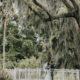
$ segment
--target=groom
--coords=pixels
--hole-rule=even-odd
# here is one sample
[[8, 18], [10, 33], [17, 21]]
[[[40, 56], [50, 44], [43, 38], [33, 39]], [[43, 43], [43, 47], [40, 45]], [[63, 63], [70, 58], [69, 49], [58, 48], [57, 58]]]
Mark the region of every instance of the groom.
[[50, 65], [51, 73], [51, 79], [53, 80], [54, 76], [54, 72], [53, 74], [54, 70], [54, 65], [52, 60]]

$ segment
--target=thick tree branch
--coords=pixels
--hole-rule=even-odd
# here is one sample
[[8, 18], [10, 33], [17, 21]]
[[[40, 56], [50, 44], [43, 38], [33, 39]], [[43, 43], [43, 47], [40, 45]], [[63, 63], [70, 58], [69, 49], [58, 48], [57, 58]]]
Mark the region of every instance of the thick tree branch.
[[62, 0], [62, 1], [68, 9], [70, 11], [74, 10], [73, 9], [73, 7], [69, 4], [67, 0]]
[[35, 4], [41, 8], [48, 14], [49, 18], [50, 20], [52, 16], [50, 14], [44, 6], [38, 2], [36, 1], [38, 0], [33, 0], [34, 4]]
[[38, 16], [41, 18], [41, 15], [37, 12], [30, 6], [27, 7], [32, 11]]
[[47, 18], [44, 17], [33, 9], [31, 8], [32, 11], [37, 15], [44, 21], [50, 21], [61, 18], [74, 17], [75, 19], [76, 8], [77, 10], [78, 6], [75, 1], [76, 0], [70, 0], [74, 7], [74, 8], [69, 4], [67, 0], [62, 0], [64, 4], [65, 4], [69, 11], [68, 13], [64, 13], [60, 15], [53, 16], [49, 13], [51, 12], [48, 12], [46, 8], [40, 3], [36, 0], [33, 0], [34, 4], [41, 8], [42, 9], [47, 13], [49, 17]]
[[36, 11], [30, 6], [28, 6], [31, 11], [32, 11], [44, 21], [50, 21], [61, 18], [74, 17], [74, 12], [66, 13], [60, 15], [54, 16], [47, 18], [45, 18], [40, 14]]
[[40, 3], [36, 0], [33, 0], [34, 4], [41, 8], [42, 9], [47, 13], [49, 17], [48, 18], [44, 18], [39, 14], [33, 10], [33, 12], [34, 12], [41, 18], [45, 21], [51, 21], [55, 19], [64, 18], [71, 17], [75, 18], [80, 28], [79, 15], [78, 11], [79, 13], [79, 7], [75, 0], [70, 0], [70, 2], [71, 2], [73, 6], [71, 6], [71, 4], [66, 0], [62, 0], [62, 1], [68, 9], [70, 11], [68, 13], [64, 13], [60, 15], [53, 16], [49, 13], [51, 12], [47, 12], [49, 11]]
[[[70, 12], [69, 13], [65, 13], [57, 16], [53, 16], [49, 13], [45, 7], [36, 0], [33, 0], [34, 3], [41, 8], [48, 14], [49, 18], [46, 19], [46, 21], [50, 21], [52, 18], [52, 20], [55, 19], [66, 17], [73, 17], [74, 13], [73, 11], [73, 7], [69, 4], [67, 0], [62, 0], [63, 2], [69, 10]], [[70, 0], [73, 1], [75, 0]]]
[[70, 0], [72, 3], [75, 9], [78, 9], [79, 8], [78, 5], [75, 0]]
[[54, 16], [52, 17], [53, 21], [55, 19], [63, 18], [72, 17], [74, 16], [74, 12], [69, 12], [71, 13], [65, 13], [60, 15]]
[[49, 18], [45, 18], [40, 14], [36, 11], [30, 6], [27, 7], [32, 11], [39, 17], [44, 21], [50, 20], [48, 21], [52, 20]]

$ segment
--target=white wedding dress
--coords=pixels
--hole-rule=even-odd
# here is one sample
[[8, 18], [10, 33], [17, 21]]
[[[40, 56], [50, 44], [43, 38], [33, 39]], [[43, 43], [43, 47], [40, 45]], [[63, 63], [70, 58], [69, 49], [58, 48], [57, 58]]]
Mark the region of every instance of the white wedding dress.
[[47, 73], [44, 80], [51, 80], [51, 74], [49, 69], [48, 68]]
[[47, 65], [47, 64], [46, 62], [43, 66], [43, 69], [45, 73], [46, 73], [45, 78], [44, 80], [51, 80], [51, 76], [50, 69], [46, 69]]

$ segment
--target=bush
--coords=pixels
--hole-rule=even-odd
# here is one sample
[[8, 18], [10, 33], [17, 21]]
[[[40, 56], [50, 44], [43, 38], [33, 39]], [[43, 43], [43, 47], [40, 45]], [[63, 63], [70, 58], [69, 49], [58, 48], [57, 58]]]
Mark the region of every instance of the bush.
[[40, 60], [35, 58], [36, 57], [30, 57], [32, 58], [27, 58], [22, 60], [19, 62], [17, 67], [20, 68], [39, 68], [41, 64], [41, 61]]
[[11, 69], [14, 68], [15, 64], [14, 66], [14, 62], [10, 61], [9, 60], [6, 64], [6, 67]]
[[12, 80], [12, 76], [5, 70], [0, 70], [0, 80]]

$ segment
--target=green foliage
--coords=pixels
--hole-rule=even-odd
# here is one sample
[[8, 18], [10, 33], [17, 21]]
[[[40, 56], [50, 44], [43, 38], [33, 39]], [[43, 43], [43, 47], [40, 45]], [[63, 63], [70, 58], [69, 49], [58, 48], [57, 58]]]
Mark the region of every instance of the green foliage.
[[25, 40], [23, 43], [22, 47], [25, 52], [27, 57], [29, 57], [33, 55], [34, 53], [34, 49], [33, 42], [30, 40]]
[[[15, 67], [17, 67], [18, 62], [22, 63], [22, 61], [26, 58], [30, 58], [29, 62], [30, 60], [31, 62], [31, 58], [36, 61], [36, 58], [38, 58], [38, 49], [37, 51], [39, 44], [39, 42], [37, 46], [37, 40], [34, 29], [32, 26], [23, 26], [23, 28], [18, 25], [18, 15], [15, 15], [11, 17], [7, 24], [6, 37], [6, 66], [7, 68], [11, 68], [11, 69]], [[0, 68], [2, 68], [2, 46], [3, 48], [2, 43], [2, 39], [3, 31], [2, 33], [3, 28], [1, 26], [0, 30], [0, 34], [1, 32], [0, 37]], [[34, 57], [35, 58], [32, 57], [33, 55]], [[28, 62], [29, 66], [30, 66], [30, 65]]]
[[18, 15], [15, 14], [12, 18], [11, 16], [11, 20], [14, 21], [18, 22], [18, 18], [19, 20]]
[[36, 59], [36, 58], [32, 56], [31, 58], [27, 58], [22, 60], [19, 62], [17, 67], [20, 68], [39, 68], [41, 64], [41, 63], [40, 59]]
[[14, 68], [15, 67], [14, 62], [10, 61], [9, 60], [6, 64], [6, 67], [10, 69]]

